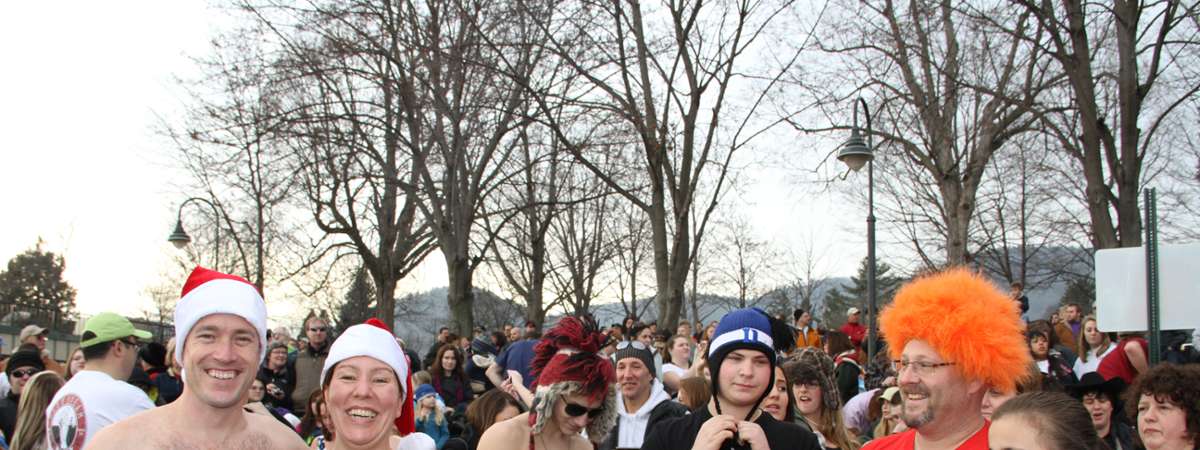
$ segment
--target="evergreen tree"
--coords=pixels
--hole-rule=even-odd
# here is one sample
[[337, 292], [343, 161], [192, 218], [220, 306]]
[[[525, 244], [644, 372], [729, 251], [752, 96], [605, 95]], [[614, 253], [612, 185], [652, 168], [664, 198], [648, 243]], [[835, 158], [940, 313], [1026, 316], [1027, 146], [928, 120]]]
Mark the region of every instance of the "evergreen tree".
[[[867, 259], [863, 258], [857, 273], [850, 281], [849, 286], [839, 286], [831, 289], [824, 299], [819, 327], [829, 329], [836, 329], [846, 322], [846, 311], [851, 307], [858, 307], [863, 313], [863, 317], [860, 323], [866, 326], [866, 317], [868, 298], [868, 264]], [[891, 266], [877, 260], [876, 267], [877, 311], [882, 310], [883, 306], [889, 304], [903, 279], [893, 275]]]
[[1071, 279], [1060, 299], [1059, 305], [1062, 306], [1073, 303], [1080, 305], [1082, 315], [1091, 314], [1094, 309], [1095, 293], [1095, 284], [1092, 276], [1082, 276]]
[[353, 281], [345, 296], [344, 301], [339, 310], [336, 328], [340, 332], [351, 326], [362, 323], [374, 316], [375, 300], [374, 288], [365, 270], [361, 267], [356, 270]]
[[[5, 270], [0, 273], [0, 304], [13, 306], [26, 309], [41, 321], [45, 318], [55, 317], [61, 322], [64, 317], [74, 316], [76, 290], [64, 280], [65, 261], [62, 256], [42, 249], [43, 242], [40, 238], [35, 247], [15, 256], [9, 261]], [[43, 326], [56, 325], [49, 323], [39, 323]]]

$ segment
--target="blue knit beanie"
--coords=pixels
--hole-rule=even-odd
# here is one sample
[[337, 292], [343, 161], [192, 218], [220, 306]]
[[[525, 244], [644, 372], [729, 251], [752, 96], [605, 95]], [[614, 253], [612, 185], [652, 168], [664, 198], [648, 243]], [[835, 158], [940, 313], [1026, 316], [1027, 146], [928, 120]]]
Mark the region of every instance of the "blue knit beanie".
[[422, 384], [415, 390], [414, 399], [418, 402], [426, 396], [432, 395], [437, 396], [438, 394], [434, 387], [429, 384]]
[[759, 403], [770, 393], [770, 386], [774, 385], [775, 369], [778, 352], [788, 349], [793, 343], [790, 338], [791, 330], [786, 324], [770, 318], [765, 312], [757, 308], [737, 309], [723, 316], [714, 332], [713, 338], [709, 345], [708, 358], [713, 396], [718, 413], [720, 413], [720, 404], [718, 399], [720, 367], [724, 359], [730, 352], [740, 349], [749, 349], [763, 352], [770, 362], [770, 377]]

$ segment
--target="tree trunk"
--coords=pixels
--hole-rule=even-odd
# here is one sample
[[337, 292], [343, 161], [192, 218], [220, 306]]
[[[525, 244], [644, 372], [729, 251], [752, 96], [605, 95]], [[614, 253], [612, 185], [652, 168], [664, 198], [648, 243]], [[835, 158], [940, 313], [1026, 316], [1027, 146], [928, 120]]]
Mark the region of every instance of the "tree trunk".
[[370, 270], [376, 289], [375, 293], [376, 297], [376, 310], [375, 317], [377, 318], [394, 330], [396, 322], [395, 311], [395, 299], [394, 295], [397, 282], [396, 277], [392, 275], [392, 271], [380, 268], [376, 268]]
[[450, 324], [448, 325], [452, 332], [460, 336], [471, 336], [474, 327], [472, 281], [473, 271], [469, 260], [463, 256], [453, 256], [447, 252], [446, 259], [449, 280], [448, 293], [448, 302], [450, 310]]

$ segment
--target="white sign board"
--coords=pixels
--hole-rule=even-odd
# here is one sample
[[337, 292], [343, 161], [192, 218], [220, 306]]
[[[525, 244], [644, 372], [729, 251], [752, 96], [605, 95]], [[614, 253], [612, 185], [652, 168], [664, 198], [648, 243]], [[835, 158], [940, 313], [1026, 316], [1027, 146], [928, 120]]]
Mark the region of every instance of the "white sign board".
[[[1144, 331], [1149, 329], [1147, 312], [1146, 265], [1143, 247], [1096, 250], [1094, 258], [1097, 326], [1103, 332]], [[1160, 325], [1162, 330], [1190, 329], [1200, 327], [1200, 244], [1159, 245], [1159, 271]]]

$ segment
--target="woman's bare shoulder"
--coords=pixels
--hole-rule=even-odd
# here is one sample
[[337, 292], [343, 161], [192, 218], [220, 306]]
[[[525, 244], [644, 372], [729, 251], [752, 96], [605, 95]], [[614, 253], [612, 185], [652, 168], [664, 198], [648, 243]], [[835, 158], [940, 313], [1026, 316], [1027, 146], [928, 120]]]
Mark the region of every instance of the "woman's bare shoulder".
[[511, 450], [515, 448], [520, 448], [522, 443], [527, 442], [530, 430], [527, 414], [522, 414], [504, 421], [496, 423], [487, 429], [481, 437], [478, 450]]

